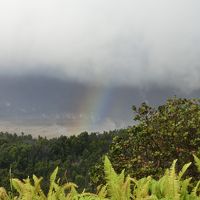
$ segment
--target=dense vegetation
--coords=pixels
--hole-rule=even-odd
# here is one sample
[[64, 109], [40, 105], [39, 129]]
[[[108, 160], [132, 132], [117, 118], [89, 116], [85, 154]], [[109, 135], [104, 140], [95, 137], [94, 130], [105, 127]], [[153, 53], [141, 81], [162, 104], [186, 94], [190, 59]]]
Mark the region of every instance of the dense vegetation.
[[[179, 172], [183, 165], [193, 160], [193, 154], [200, 158], [200, 101], [196, 99], [171, 98], [165, 104], [154, 108], [145, 103], [141, 104], [140, 108], [133, 106], [134, 118], [137, 122], [134, 126], [125, 129], [101, 133], [103, 134], [93, 133], [89, 134], [85, 132], [77, 136], [66, 137], [62, 136], [58, 138], [48, 139], [40, 137], [34, 140], [30, 135], [27, 136], [23, 134], [20, 136], [3, 133], [0, 134], [0, 185], [10, 189], [9, 182], [10, 177], [17, 177], [20, 179], [24, 178], [31, 174], [44, 177], [42, 184], [42, 188], [47, 192], [49, 183], [48, 182], [51, 172], [58, 165], [59, 169], [60, 184], [70, 181], [77, 183], [80, 191], [84, 188], [88, 191], [95, 191], [96, 186], [100, 184], [105, 184], [106, 181], [104, 177], [103, 162], [105, 155], [110, 159], [117, 173], [119, 173], [123, 170], [132, 177], [139, 179], [150, 175], [155, 179], [159, 179], [163, 174], [166, 168], [169, 168], [174, 159], [178, 159], [176, 165]], [[191, 176], [196, 183], [200, 178], [200, 176], [193, 163], [188, 170], [185, 176]], [[8, 172], [11, 168], [11, 173]]]
[[[89, 135], [86, 131], [77, 136], [65, 137], [67, 136], [62, 136], [58, 138], [48, 139], [40, 137], [37, 139], [33, 139], [29, 134], [28, 136], [23, 134], [19, 136], [6, 133], [0, 133], [0, 184], [9, 189], [9, 181], [10, 175], [9, 171], [11, 167], [12, 176], [17, 177], [21, 179], [26, 178], [28, 175], [33, 174], [44, 177], [44, 180], [48, 180], [50, 174], [56, 166], [59, 166], [59, 176], [62, 177], [62, 181], [66, 181], [66, 175], [67, 177], [67, 181], [73, 181], [79, 183], [80, 188], [89, 188], [89, 169], [94, 166], [97, 161], [101, 156], [107, 152], [110, 144], [114, 135], [121, 131], [114, 131], [109, 133], [105, 132], [103, 134], [93, 133]], [[43, 182], [43, 188], [48, 183]]]
[[[60, 184], [60, 179], [56, 180], [56, 176], [58, 171], [58, 168], [55, 169], [50, 178], [50, 182], [49, 189], [47, 195], [43, 192], [40, 185], [43, 178], [38, 178], [33, 174], [33, 182], [32, 184], [30, 177], [22, 181], [18, 179], [11, 179], [11, 186], [17, 191], [17, 195], [14, 194], [12, 189], [8, 194], [4, 188], [0, 188], [0, 200], [26, 200], [30, 199], [31, 200], [76, 200], [162, 200], [200, 200], [199, 189], [200, 181], [193, 187], [190, 186], [191, 181], [192, 177], [185, 179], [182, 178], [189, 167], [190, 167], [191, 163], [185, 164], [179, 173], [176, 173], [175, 166], [176, 168], [176, 159], [173, 163], [170, 169], [166, 170], [165, 174], [158, 180], [153, 179], [151, 176], [145, 177], [139, 180], [132, 178], [129, 176], [126, 177], [123, 171], [118, 175], [113, 168], [108, 158], [105, 156], [104, 168], [106, 183], [106, 185], [99, 187], [96, 194], [83, 192], [79, 193], [76, 191], [77, 186], [73, 183], [68, 182], [64, 184]], [[195, 156], [194, 156], [196, 163], [198, 169], [200, 169], [200, 160]]]
[[[193, 154], [200, 156], [200, 105], [199, 100], [191, 99], [186, 99], [175, 98], [167, 100], [165, 104], [156, 108], [152, 108], [144, 102], [139, 108], [133, 107], [133, 111], [135, 112], [134, 119], [137, 120], [138, 124], [129, 128], [121, 134], [115, 136], [107, 154], [113, 164], [114, 167], [118, 173], [123, 169], [126, 169], [127, 173], [134, 177], [140, 178], [145, 176], [152, 175], [157, 178], [164, 172], [164, 169], [169, 168], [173, 160], [178, 159], [177, 166], [179, 170], [184, 163], [189, 162], [193, 159]], [[94, 184], [99, 185], [103, 180], [103, 163], [99, 162], [93, 169], [92, 179]], [[197, 173], [196, 169], [193, 164], [187, 173], [199, 180], [200, 177]]]

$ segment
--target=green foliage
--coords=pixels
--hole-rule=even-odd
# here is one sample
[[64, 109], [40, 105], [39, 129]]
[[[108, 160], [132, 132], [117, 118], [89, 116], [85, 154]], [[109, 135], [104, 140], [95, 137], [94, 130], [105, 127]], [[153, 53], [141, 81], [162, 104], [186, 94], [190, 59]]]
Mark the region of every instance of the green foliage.
[[131, 180], [129, 176], [128, 176], [125, 181], [124, 170], [118, 175], [113, 168], [108, 158], [106, 157], [105, 156], [104, 168], [106, 181], [107, 183], [107, 188], [109, 196], [111, 200], [129, 200], [131, 196], [130, 185]]
[[200, 172], [200, 159], [196, 156], [194, 154], [194, 157], [195, 163], [199, 172]]
[[[138, 122], [135, 126], [127, 128], [122, 134], [118, 134], [113, 140], [107, 155], [110, 159], [114, 167], [118, 173], [125, 168], [127, 173], [134, 177], [139, 178], [146, 176], [151, 175], [155, 178], [159, 178], [166, 168], [169, 168], [174, 159], [178, 158], [177, 167], [179, 171], [185, 162], [190, 162], [193, 158], [193, 154], [200, 156], [200, 105], [199, 100], [193, 99], [171, 98], [163, 105], [153, 108], [144, 102], [139, 108], [133, 105], [133, 110], [135, 113], [134, 119]], [[187, 172], [187, 175], [193, 176], [196, 180], [200, 178], [194, 165], [192, 165]], [[93, 177], [96, 177], [103, 172], [98, 172], [103, 169], [103, 164], [98, 163], [94, 169]], [[93, 179], [93, 183], [98, 184], [102, 182], [104, 176], [100, 175], [97, 180]]]
[[[109, 160], [107, 157], [105, 157], [104, 166], [105, 177], [106, 181], [106, 185], [99, 187], [97, 194], [89, 193], [84, 191], [80, 193], [76, 190], [77, 186], [75, 184], [68, 182], [60, 185], [60, 180], [56, 178], [58, 172], [58, 168], [55, 169], [50, 178], [50, 182], [49, 191], [47, 195], [45, 195], [40, 186], [42, 178], [38, 178], [33, 174], [33, 184], [29, 178], [22, 181], [18, 179], [12, 179], [12, 183], [13, 187], [17, 190], [18, 194], [14, 197], [11, 197], [14, 195], [8, 195], [4, 188], [0, 188], [0, 199], [3, 200], [200, 200], [200, 194], [199, 196], [200, 188], [200, 181], [192, 188], [190, 184], [192, 178], [183, 179], [182, 177], [190, 165], [192, 163], [185, 164], [179, 173], [176, 173], [176, 166], [177, 160], [174, 160], [172, 166], [166, 170], [165, 174], [158, 180], [154, 179], [150, 176], [142, 178], [138, 180], [124, 175], [124, 170], [119, 174], [116, 173]], [[199, 170], [200, 164], [198, 158], [195, 155], [196, 164]]]
[[79, 181], [79, 190], [85, 188], [89, 188], [90, 177], [88, 172], [92, 166], [94, 166], [98, 159], [107, 152], [112, 140], [114, 134], [117, 134], [117, 130], [112, 132], [104, 132], [103, 134], [95, 133], [88, 134], [86, 131], [77, 136], [69, 136], [71, 137], [62, 136], [58, 138], [49, 139], [38, 137], [38, 139], [34, 139], [29, 135], [20, 135], [4, 133], [0, 133], [0, 185], [4, 185], [7, 190], [10, 186], [9, 183], [10, 175], [9, 171], [11, 167], [12, 176], [22, 179], [26, 178], [30, 174], [36, 174], [45, 178], [41, 186], [44, 190], [46, 194], [48, 189], [46, 186], [49, 184], [49, 179], [51, 171], [57, 166], [59, 166], [59, 171], [58, 176], [61, 177], [61, 182], [70, 181]]

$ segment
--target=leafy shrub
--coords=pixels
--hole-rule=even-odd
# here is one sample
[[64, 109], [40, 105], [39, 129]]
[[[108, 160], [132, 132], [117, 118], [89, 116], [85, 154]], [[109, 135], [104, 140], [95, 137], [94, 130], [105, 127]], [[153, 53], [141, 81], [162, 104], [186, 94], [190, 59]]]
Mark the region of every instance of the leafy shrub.
[[[119, 135], [114, 138], [109, 151], [107, 155], [110, 159], [114, 167], [118, 173], [123, 169], [132, 176], [139, 178], [146, 176], [151, 175], [155, 178], [159, 178], [163, 173], [166, 168], [169, 168], [174, 159], [178, 159], [177, 166], [178, 170], [180, 170], [184, 163], [193, 160], [193, 154], [200, 156], [200, 101], [196, 99], [171, 98], [163, 105], [154, 108], [145, 103], [142, 104], [139, 108], [133, 107], [135, 115], [134, 119], [138, 122], [135, 126], [128, 128], [123, 134]], [[97, 183], [97, 185], [101, 182], [103, 177], [99, 171], [99, 170], [103, 169], [103, 164], [97, 164], [93, 171], [93, 183]], [[188, 171], [188, 175], [192, 176], [196, 179], [200, 178], [194, 165], [192, 165]]]

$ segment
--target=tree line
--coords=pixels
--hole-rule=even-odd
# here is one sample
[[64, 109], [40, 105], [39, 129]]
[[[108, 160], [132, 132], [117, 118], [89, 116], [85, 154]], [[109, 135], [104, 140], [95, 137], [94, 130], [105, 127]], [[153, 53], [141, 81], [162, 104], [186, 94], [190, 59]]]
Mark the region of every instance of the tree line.
[[[61, 136], [57, 138], [49, 139], [40, 136], [36, 139], [29, 135], [22, 134], [20, 135], [0, 132], [0, 185], [9, 188], [9, 180], [11, 177], [17, 177], [21, 179], [27, 178], [30, 174], [34, 174], [40, 177], [40, 176], [44, 178], [44, 180], [49, 180], [50, 173], [59, 165], [59, 174], [61, 181], [65, 182], [68, 181], [79, 182], [80, 189], [89, 188], [90, 177], [89, 176], [89, 169], [94, 166], [98, 159], [107, 152], [112, 141], [113, 136], [117, 134], [120, 130], [105, 132], [103, 134], [95, 133], [88, 134], [86, 131], [77, 136]], [[43, 182], [44, 189], [48, 183]]]

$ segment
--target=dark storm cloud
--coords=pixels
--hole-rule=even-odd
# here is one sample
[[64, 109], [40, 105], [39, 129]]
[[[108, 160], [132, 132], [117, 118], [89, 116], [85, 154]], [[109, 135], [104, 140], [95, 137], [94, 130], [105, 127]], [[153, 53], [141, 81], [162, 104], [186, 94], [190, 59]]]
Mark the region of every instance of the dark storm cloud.
[[0, 39], [0, 73], [3, 74], [18, 76], [30, 74], [39, 74], [64, 80], [74, 80], [80, 82], [107, 85], [123, 85], [137, 87], [151, 84], [155, 84], [166, 87], [174, 87], [183, 90], [192, 90], [199, 89], [200, 83], [200, 36], [199, 15], [200, 3], [198, 0], [165, 0], [161, 1], [157, 0], [145, 1], [121, 0], [117, 1], [111, 0], [87, 0], [83, 1], [79, 0], [63, 0], [59, 1], [51, 0], [20, 1], [9, 0], [0, 2], [0, 24], [1, 28]]
[[[153, 0], [149, 1], [145, 0], [59, 0], [36, 0], [32, 1], [20, 0], [0, 1], [0, 124], [1, 130], [20, 131], [24, 130], [31, 134], [55, 135], [55, 131], [61, 134], [76, 133], [86, 130], [106, 130], [123, 127], [133, 124], [131, 106], [135, 104], [139, 105], [142, 101], [147, 101], [151, 104], [157, 105], [164, 102], [167, 98], [175, 95], [185, 97], [199, 97], [200, 91], [200, 37], [199, 14], [200, 0]], [[109, 97], [106, 101], [103, 109], [98, 113], [95, 107], [89, 111], [84, 102], [104, 94], [106, 90]], [[76, 122], [80, 122], [79, 127]]]
[[[104, 112], [98, 113], [95, 107], [89, 112], [86, 107], [85, 111], [79, 108], [84, 104], [85, 99], [92, 98], [94, 93], [100, 92], [103, 88], [99, 86], [95, 86], [68, 81], [64, 81], [40, 76], [30, 76], [26, 77], [17, 77], [13, 78], [5, 77], [0, 77], [0, 122], [1, 130], [9, 130], [12, 132], [19, 132], [23, 131], [35, 135], [41, 134], [49, 136], [60, 134], [66, 134], [79, 133], [84, 130], [93, 131], [101, 131], [124, 127], [133, 124], [133, 114], [130, 107], [134, 104], [137, 105], [145, 101], [151, 104], [156, 105], [163, 103], [166, 99], [175, 95], [185, 97], [199, 97], [200, 91], [196, 91], [190, 94], [189, 96], [185, 93], [180, 92], [180, 90], [165, 87], [161, 88], [153, 86], [144, 89], [125, 86], [111, 87], [109, 89], [109, 98], [106, 102], [106, 109], [102, 108]], [[85, 119], [89, 121], [85, 124], [83, 123], [77, 128], [77, 122]], [[91, 113], [95, 114], [93, 117]]]

